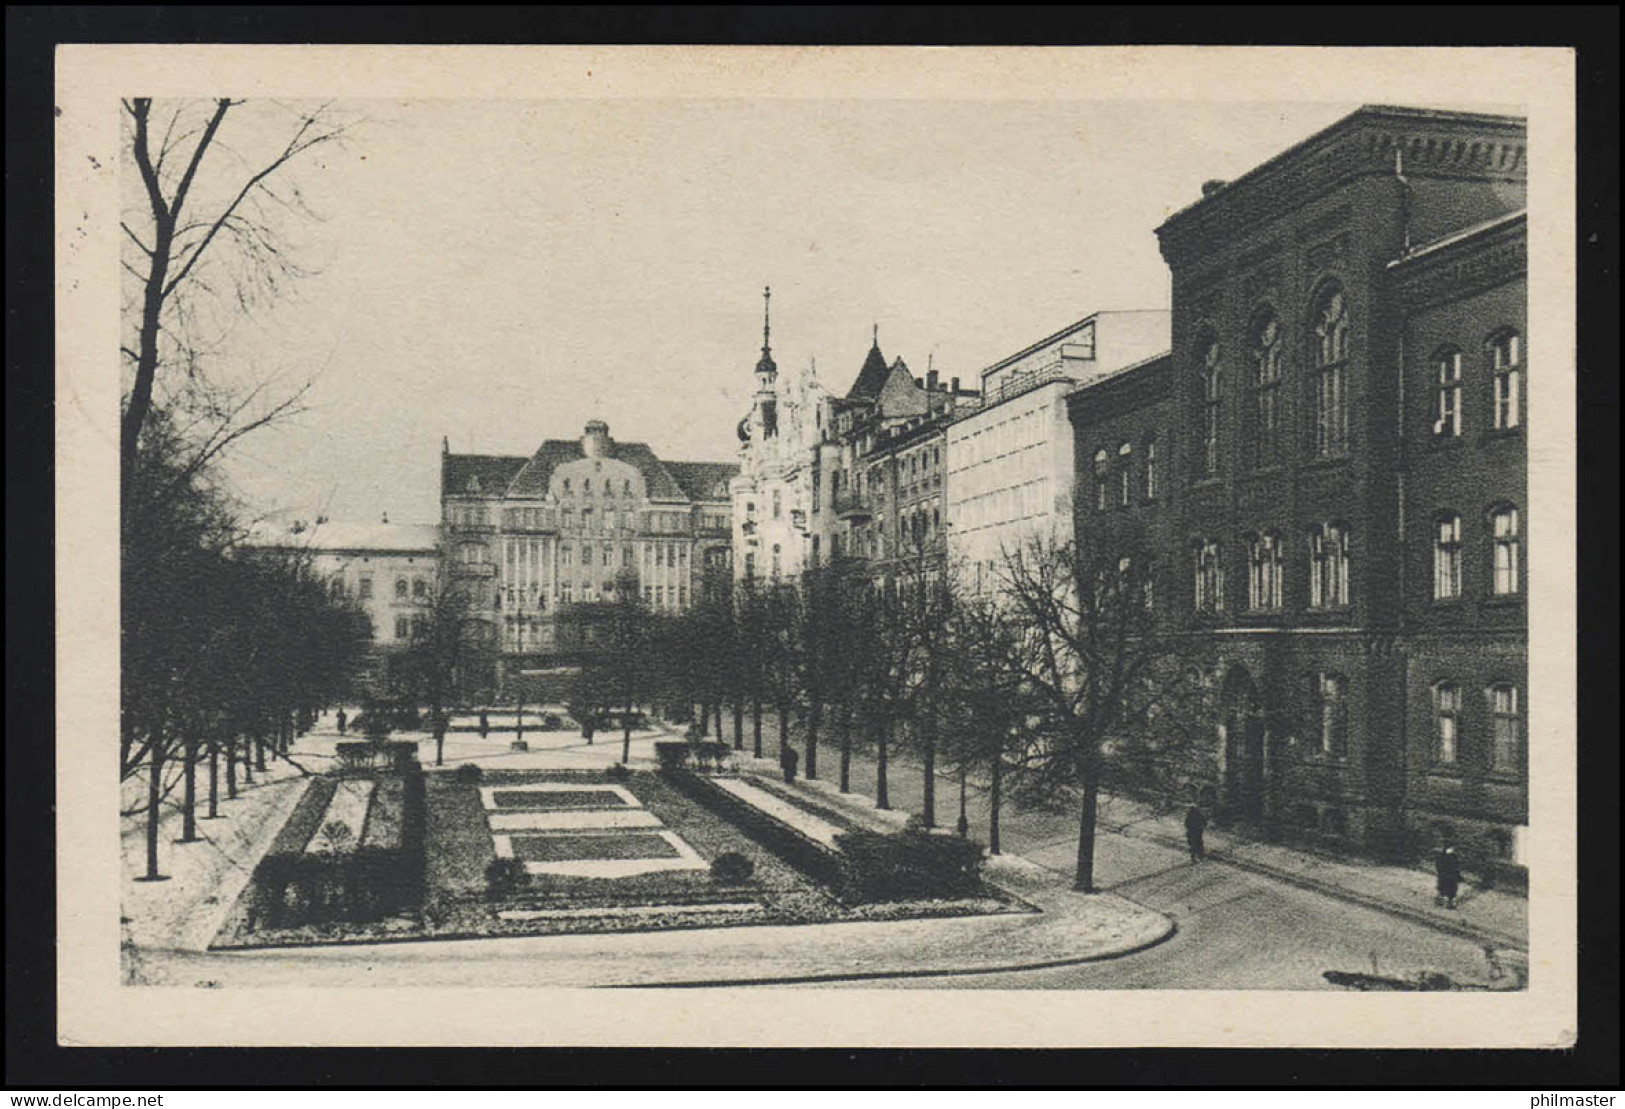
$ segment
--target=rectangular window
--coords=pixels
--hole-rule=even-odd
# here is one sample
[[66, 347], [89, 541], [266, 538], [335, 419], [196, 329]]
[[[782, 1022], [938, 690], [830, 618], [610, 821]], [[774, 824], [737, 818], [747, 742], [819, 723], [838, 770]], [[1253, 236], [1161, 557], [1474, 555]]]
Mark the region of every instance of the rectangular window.
[[1347, 755], [1347, 724], [1346, 679], [1337, 674], [1321, 673], [1316, 676], [1319, 706], [1321, 749], [1329, 757], [1340, 758]]
[[1491, 342], [1491, 355], [1493, 382], [1493, 427], [1499, 431], [1518, 427], [1521, 420], [1521, 350], [1520, 337], [1515, 333], [1507, 333]]
[[403, 616], [397, 616], [395, 623], [395, 638], [398, 640], [405, 640], [409, 638], [410, 633], [409, 622], [407, 618]]
[[1437, 438], [1449, 438], [1459, 437], [1461, 432], [1461, 355], [1459, 351], [1447, 350], [1437, 356], [1435, 369], [1436, 377], [1436, 393], [1435, 416], [1432, 431]]
[[370, 599], [373, 595], [373, 576], [369, 573], [360, 575], [358, 586], [358, 597], [361, 599]]
[[1498, 772], [1512, 773], [1521, 769], [1521, 719], [1519, 713], [1517, 686], [1508, 684], [1490, 686], [1489, 697], [1493, 723], [1492, 750], [1492, 768]]
[[1435, 739], [1434, 762], [1440, 765], [1454, 765], [1458, 758], [1458, 724], [1461, 705], [1459, 687], [1449, 683], [1441, 683], [1434, 688], [1435, 725]]
[[1461, 521], [1459, 516], [1451, 514], [1437, 518], [1436, 524], [1434, 575], [1434, 599], [1452, 599], [1461, 596]]
[[1496, 511], [1493, 516], [1494, 547], [1493, 552], [1493, 590], [1496, 595], [1516, 595], [1520, 589], [1519, 577], [1520, 551], [1519, 516], [1516, 508], [1504, 507]]

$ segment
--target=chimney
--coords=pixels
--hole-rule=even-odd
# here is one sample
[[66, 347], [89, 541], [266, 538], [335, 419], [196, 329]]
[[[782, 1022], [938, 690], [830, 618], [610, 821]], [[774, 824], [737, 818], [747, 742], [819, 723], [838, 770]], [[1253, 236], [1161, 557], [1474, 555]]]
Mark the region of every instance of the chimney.
[[927, 390], [931, 392], [937, 392], [939, 389], [939, 376], [937, 371], [930, 369], [927, 374], [926, 383]]
[[609, 452], [609, 430], [606, 422], [594, 418], [586, 423], [581, 444], [583, 454], [590, 458], [606, 457]]
[[1227, 183], [1224, 179], [1211, 179], [1204, 182], [1202, 186], [1202, 195], [1204, 199], [1212, 196], [1226, 187]]
[[952, 377], [950, 384], [951, 392], [956, 395], [960, 392], [960, 378], [956, 377]]

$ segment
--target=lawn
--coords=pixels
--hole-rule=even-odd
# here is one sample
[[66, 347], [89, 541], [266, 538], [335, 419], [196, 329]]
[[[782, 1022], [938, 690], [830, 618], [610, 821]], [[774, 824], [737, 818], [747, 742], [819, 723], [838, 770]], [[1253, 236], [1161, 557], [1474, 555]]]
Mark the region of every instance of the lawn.
[[609, 790], [529, 791], [514, 790], [494, 790], [492, 799], [500, 810], [547, 811], [581, 809], [606, 809], [626, 806], [626, 801], [618, 794]]

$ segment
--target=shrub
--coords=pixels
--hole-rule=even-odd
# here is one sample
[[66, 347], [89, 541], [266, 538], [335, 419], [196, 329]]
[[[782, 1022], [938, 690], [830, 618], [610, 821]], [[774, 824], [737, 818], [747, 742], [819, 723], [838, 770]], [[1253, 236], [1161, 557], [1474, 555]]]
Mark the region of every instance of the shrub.
[[631, 772], [624, 764], [616, 763], [606, 770], [606, 777], [613, 781], [620, 782], [624, 782], [630, 778]]
[[684, 742], [674, 741], [658, 741], [653, 745], [662, 770], [675, 770], [683, 767], [690, 757], [690, 745]]
[[746, 856], [737, 852], [727, 852], [717, 857], [711, 864], [710, 871], [712, 879], [718, 883], [731, 885], [741, 883], [749, 879], [754, 871], [754, 863]]
[[844, 858], [842, 893], [856, 901], [877, 901], [974, 896], [982, 890], [979, 875], [982, 851], [981, 844], [951, 836], [907, 831], [889, 836], [860, 830], [835, 837]]
[[488, 892], [498, 895], [512, 893], [528, 884], [529, 875], [522, 860], [514, 858], [499, 858], [493, 859], [486, 867], [485, 876]]
[[481, 781], [483, 774], [482, 768], [475, 764], [466, 763], [457, 767], [453, 773], [456, 780], [464, 784], [476, 784]]
[[907, 816], [903, 831], [914, 834], [930, 834], [932, 826], [927, 823], [923, 815], [918, 813]]

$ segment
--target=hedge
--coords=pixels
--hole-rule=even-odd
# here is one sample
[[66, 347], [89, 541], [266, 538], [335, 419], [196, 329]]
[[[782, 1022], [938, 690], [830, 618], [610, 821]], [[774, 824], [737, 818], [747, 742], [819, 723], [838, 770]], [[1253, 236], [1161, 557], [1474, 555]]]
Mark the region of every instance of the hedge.
[[843, 862], [840, 890], [843, 898], [859, 902], [976, 896], [984, 891], [979, 874], [982, 858], [982, 844], [958, 837], [921, 831], [907, 830], [892, 835], [860, 830], [836, 835]]
[[254, 872], [251, 916], [257, 925], [286, 927], [324, 920], [372, 920], [411, 908], [421, 901], [424, 863], [424, 785], [421, 772], [380, 778], [357, 850], [341, 854], [309, 853], [304, 849], [317, 828], [335, 787], [332, 779], [320, 778], [314, 781]]

